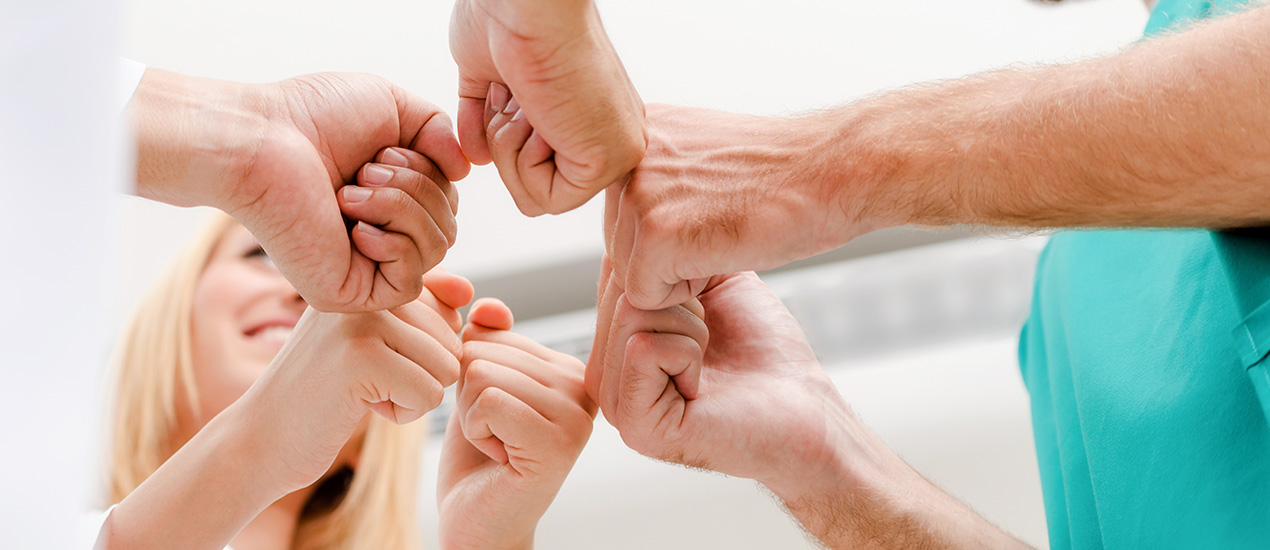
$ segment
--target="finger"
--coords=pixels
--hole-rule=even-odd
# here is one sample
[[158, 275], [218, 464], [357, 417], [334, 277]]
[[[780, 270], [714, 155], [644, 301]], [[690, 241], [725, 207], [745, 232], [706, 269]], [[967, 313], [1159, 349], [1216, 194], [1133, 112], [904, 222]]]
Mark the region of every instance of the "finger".
[[398, 424], [413, 422], [440, 404], [444, 396], [444, 387], [437, 379], [424, 369], [420, 368], [417, 360], [404, 354], [386, 353], [382, 358], [372, 363], [369, 370], [358, 375], [365, 378], [361, 387], [367, 392], [363, 397], [372, 411], [388, 420]]
[[456, 310], [470, 303], [474, 294], [474, 287], [466, 278], [452, 274], [440, 267], [436, 267], [424, 274], [423, 283], [437, 303], [436, 309], [456, 333], [462, 329], [462, 317]]
[[500, 176], [519, 210], [527, 216], [537, 216], [544, 212], [533, 199], [518, 171], [518, 156], [532, 129], [519, 106], [518, 100], [510, 95], [507, 89], [498, 84], [491, 84], [485, 115], [486, 125], [486, 136], [491, 156]]
[[463, 390], [456, 395], [456, 410], [461, 412], [469, 410], [480, 395], [488, 388], [497, 388], [509, 394], [528, 405], [545, 418], [556, 422], [566, 418], [580, 407], [580, 402], [570, 392], [543, 385], [521, 369], [522, 364], [515, 367], [484, 359], [478, 359], [467, 363], [463, 375]]
[[611, 413], [619, 425], [628, 429], [644, 424], [655, 423], [676, 406], [680, 407], [697, 397], [702, 363], [703, 350], [697, 341], [685, 335], [641, 332], [633, 335], [627, 342], [620, 376], [621, 382], [616, 388], [615, 405]]
[[[396, 189], [402, 191], [423, 208], [429, 218], [441, 231], [450, 247], [455, 242], [457, 233], [457, 223], [450, 199], [446, 195], [440, 184], [421, 173], [412, 169], [373, 163], [363, 165], [357, 176], [358, 187], [374, 190], [385, 189]], [[365, 219], [357, 216], [356, 203], [352, 203], [346, 215], [355, 219]], [[355, 188], [342, 191], [342, 196], [352, 192]], [[447, 186], [453, 186], [447, 182], [440, 180]], [[394, 221], [417, 221], [415, 220], [389, 220]]]
[[[357, 221], [376, 226], [386, 232], [402, 234], [411, 239], [425, 263], [424, 270], [430, 269], [442, 260], [451, 243], [428, 211], [404, 191], [394, 188], [372, 188], [348, 185], [338, 193], [340, 210], [344, 215]], [[443, 215], [453, 219], [446, 209]]]
[[517, 369], [544, 386], [568, 392], [581, 391], [581, 397], [585, 397], [582, 383], [584, 371], [580, 363], [575, 358], [559, 353], [549, 358], [540, 357], [521, 348], [505, 344], [486, 341], [469, 341], [464, 343], [462, 364], [467, 364], [477, 360], [487, 361]]
[[554, 150], [537, 130], [532, 130], [521, 150], [517, 163], [517, 169], [526, 188], [527, 200], [542, 213], [558, 214], [574, 209], [587, 201], [595, 192], [588, 192], [580, 195], [581, 191], [559, 171]]
[[[604, 378], [601, 382], [598, 403], [607, 416], [617, 412], [616, 406], [620, 396], [619, 388], [622, 381], [620, 371], [625, 363], [628, 343], [635, 335], [642, 333], [663, 333], [683, 335], [697, 342], [699, 349], [705, 350], [708, 339], [708, 331], [702, 319], [687, 308], [679, 306], [653, 311], [638, 310], [623, 297], [618, 298], [609, 337], [609, 343], [605, 356]], [[696, 368], [690, 371], [679, 382], [683, 385], [678, 389], [688, 400], [697, 398], [699, 367], [699, 359]]]
[[605, 376], [604, 364], [610, 337], [612, 322], [618, 299], [622, 294], [615, 281], [615, 277], [611, 276], [607, 278], [601, 276], [600, 285], [600, 301], [597, 306], [597, 321], [593, 345], [587, 362], [586, 387], [589, 396], [598, 403], [600, 395], [600, 389]]
[[349, 233], [354, 247], [350, 274], [354, 274], [360, 281], [350, 281], [346, 284], [369, 288], [370, 296], [367, 301], [369, 309], [384, 309], [398, 306], [418, 298], [422, 288], [422, 275], [426, 261], [421, 255], [417, 245], [409, 237], [396, 233], [389, 233], [364, 222], [359, 222]]
[[605, 210], [602, 229], [605, 248], [605, 255], [606, 261], [615, 253], [614, 245], [622, 191], [627, 184], [611, 186], [605, 190]]
[[382, 149], [378, 154], [375, 162], [383, 165], [401, 167], [420, 173], [430, 180], [441, 189], [450, 204], [452, 212], [457, 215], [459, 197], [456, 186], [449, 182], [435, 165], [423, 155], [409, 149], [394, 147]]
[[[680, 279], [673, 273], [673, 265], [660, 259], [667, 256], [638, 248], [641, 244], [636, 244], [627, 263], [628, 270], [624, 273], [625, 292], [630, 302], [640, 309], [655, 310], [669, 307], [683, 303], [696, 297], [705, 288], [708, 278], [686, 280]], [[657, 260], [649, 260], [655, 256]], [[664, 269], [657, 268], [664, 265]]]
[[401, 88], [394, 85], [391, 90], [397, 103], [400, 138], [399, 145], [425, 155], [435, 163], [449, 181], [458, 181], [467, 176], [471, 167], [456, 137], [449, 116], [437, 106]]
[[458, 134], [463, 152], [471, 163], [478, 165], [488, 165], [492, 160], [485, 135], [486, 125], [484, 118], [484, 112], [486, 108], [486, 97], [463, 97], [459, 99], [458, 112]]
[[524, 335], [508, 330], [499, 330], [491, 329], [478, 325], [469, 324], [465, 329], [463, 336], [464, 342], [486, 342], [508, 346], [521, 350], [544, 361], [555, 362], [566, 356], [572, 360], [572, 356], [554, 350]]
[[509, 449], [526, 449], [552, 441], [551, 422], [525, 403], [497, 387], [488, 387], [476, 397], [461, 423], [464, 435], [475, 447], [493, 460], [502, 464], [510, 464]]
[[494, 331], [506, 331], [512, 329], [514, 322], [514, 317], [512, 311], [502, 301], [495, 298], [482, 298], [475, 303], [469, 312], [468, 319], [469, 325]]
[[638, 187], [638, 181], [631, 181], [621, 187], [622, 191], [616, 200], [615, 217], [610, 255], [610, 259], [614, 277], [619, 285], [625, 290], [628, 286], [629, 268], [637, 241], [637, 235], [640, 228], [639, 223], [639, 213], [635, 205], [638, 200], [636, 194]]
[[[456, 381], [459, 375], [457, 360], [463, 353], [462, 343], [447, 321], [432, 308], [418, 301], [414, 301], [390, 310], [391, 314], [406, 326], [400, 328], [402, 334], [392, 338], [385, 334], [385, 340], [391, 344], [402, 338], [407, 345], [414, 340], [427, 340], [435, 343], [456, 361], [450, 370], [451, 362], [447, 360], [437, 368], [442, 370], [436, 373], [444, 385], [448, 386]], [[416, 353], [423, 351], [431, 352], [435, 351], [430, 347], [425, 350], [418, 347], [413, 347]], [[420, 366], [429, 367], [424, 362], [420, 362]], [[408, 350], [393, 348], [403, 353]], [[420, 355], [423, 360], [430, 356]]]
[[529, 216], [536, 216], [544, 213], [543, 204], [537, 197], [539, 187], [549, 186], [551, 182], [550, 175], [545, 178], [527, 179], [523, 169], [527, 166], [523, 158], [523, 148], [534, 131], [514, 96], [503, 110], [494, 114], [487, 131], [490, 138], [491, 154], [504, 182], [521, 212]]

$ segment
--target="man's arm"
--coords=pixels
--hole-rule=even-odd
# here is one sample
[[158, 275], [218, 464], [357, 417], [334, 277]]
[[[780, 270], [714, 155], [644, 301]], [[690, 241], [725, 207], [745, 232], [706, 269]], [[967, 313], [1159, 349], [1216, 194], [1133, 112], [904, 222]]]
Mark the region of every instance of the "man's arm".
[[820, 476], [805, 476], [792, 485], [785, 486], [769, 481], [763, 482], [807, 533], [818, 540], [827, 548], [835, 550], [856, 549], [882, 550], [887, 549], [925, 550], [964, 548], [1024, 549], [1030, 547], [992, 524], [964, 505], [923, 478], [881, 442], [848, 407], [826, 418], [826, 422], [839, 422], [845, 433], [855, 432], [853, 446], [824, 449], [833, 459], [820, 465]]
[[586, 375], [587, 389], [630, 447], [649, 457], [756, 480], [773, 492], [809, 533], [833, 549], [1022, 548], [1026, 547], [930, 484], [897, 457], [857, 416], [821, 368], [796, 321], [775, 295], [752, 272], [715, 278], [698, 299], [663, 310], [647, 311], [632, 308], [605, 267], [601, 279], [596, 337]]
[[1270, 222], [1270, 97], [1266, 97], [1270, 62], [1270, 7], [1264, 7], [1171, 35], [1148, 40], [1113, 56], [1068, 65], [1001, 71], [887, 94], [841, 109], [822, 118], [833, 129], [810, 155], [817, 159], [808, 166], [843, 166], [837, 173], [822, 172], [814, 180], [826, 190], [862, 185], [868, 188], [862, 203], [848, 202], [841, 192], [836, 203], [844, 214], [859, 218], [876, 217], [888, 224], [948, 225], [953, 224], [1022, 227], [1238, 227]]
[[744, 270], [770, 268], [837, 247], [868, 231], [899, 225], [1021, 227], [1238, 227], [1270, 223], [1270, 98], [1266, 94], [1270, 63], [1270, 7], [1261, 7], [1168, 36], [1151, 39], [1111, 56], [1072, 64], [1004, 70], [890, 91], [836, 109], [798, 118], [777, 119], [650, 105], [648, 155], [625, 186], [611, 189], [609, 254], [633, 304], [657, 309], [688, 300], [705, 277]]
[[[420, 295], [422, 274], [439, 262], [453, 243], [454, 208], [429, 210], [426, 201], [403, 190], [439, 190], [453, 196], [451, 181], [465, 177], [470, 169], [446, 115], [439, 108], [376, 76], [361, 74], [316, 73], [269, 84], [248, 84], [197, 78], [149, 68], [128, 105], [137, 131], [137, 194], [179, 206], [205, 205], [225, 210], [249, 229], [308, 303], [319, 310], [349, 312], [379, 310], [406, 304]], [[340, 207], [356, 209], [361, 223], [348, 229]]]

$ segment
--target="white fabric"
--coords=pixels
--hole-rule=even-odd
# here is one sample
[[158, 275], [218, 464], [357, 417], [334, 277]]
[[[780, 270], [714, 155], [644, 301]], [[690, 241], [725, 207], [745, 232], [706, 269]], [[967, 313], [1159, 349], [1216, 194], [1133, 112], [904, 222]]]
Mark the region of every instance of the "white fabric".
[[[104, 512], [98, 512], [92, 513], [86, 516], [79, 526], [79, 542], [76, 547], [82, 550], [92, 550], [97, 539], [97, 535], [103, 528], [107, 519], [116, 506], [112, 506]], [[233, 550], [231, 546], [226, 546], [224, 550]]]
[[145, 72], [146, 68], [144, 64], [120, 57], [119, 61], [117, 89], [116, 102], [118, 110], [123, 111], [136, 90]]
[[104, 321], [110, 268], [111, 199], [121, 187], [124, 151], [118, 106], [115, 102], [119, 6], [117, 0], [10, 0], [0, 3], [0, 163], [5, 173], [0, 188], [5, 206], [5, 228], [0, 235], [0, 418], [4, 424], [0, 446], [0, 469], [5, 472], [4, 490], [0, 491], [0, 528], [6, 549], [62, 549], [76, 546], [76, 521], [89, 509], [100, 485], [100, 435], [105, 424], [101, 408], [107, 340]]

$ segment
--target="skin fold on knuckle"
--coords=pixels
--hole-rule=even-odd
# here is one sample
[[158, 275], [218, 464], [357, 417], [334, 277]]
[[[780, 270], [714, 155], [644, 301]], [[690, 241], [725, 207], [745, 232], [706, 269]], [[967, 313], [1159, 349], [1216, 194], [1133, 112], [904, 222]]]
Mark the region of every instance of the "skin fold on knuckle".
[[494, 379], [494, 371], [500, 367], [496, 364], [484, 359], [475, 359], [468, 364], [463, 375], [463, 384], [464, 394], [474, 396], [478, 398], [487, 388], [491, 387]]

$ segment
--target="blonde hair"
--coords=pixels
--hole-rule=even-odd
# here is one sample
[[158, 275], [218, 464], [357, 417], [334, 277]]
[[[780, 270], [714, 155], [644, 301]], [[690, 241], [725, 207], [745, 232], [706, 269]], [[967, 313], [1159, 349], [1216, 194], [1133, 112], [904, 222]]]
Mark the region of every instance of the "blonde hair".
[[[167, 270], [142, 301], [120, 341], [116, 355], [117, 379], [111, 462], [109, 472], [111, 502], [121, 502], [178, 449], [171, 436], [176, 427], [179, 390], [192, 410], [198, 411], [198, 395], [194, 383], [191, 344], [191, 307], [198, 280], [220, 240], [237, 223], [228, 216], [218, 215]], [[375, 549], [417, 550], [423, 548], [417, 510], [420, 455], [425, 434], [423, 420], [401, 427], [372, 414], [356, 469], [349, 476], [333, 475], [316, 492], [331, 501], [320, 506], [311, 499], [298, 525], [294, 548], [306, 550]]]

